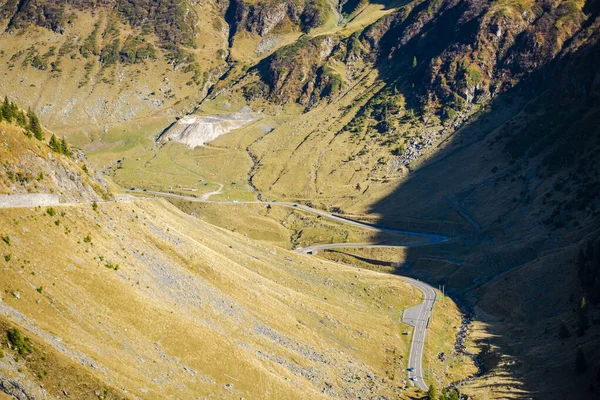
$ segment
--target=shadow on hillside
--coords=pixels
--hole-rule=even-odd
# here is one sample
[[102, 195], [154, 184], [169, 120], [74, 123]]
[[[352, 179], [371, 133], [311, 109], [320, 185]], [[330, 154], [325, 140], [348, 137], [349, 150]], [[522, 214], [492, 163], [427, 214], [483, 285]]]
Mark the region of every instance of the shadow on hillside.
[[[488, 108], [473, 117], [438, 149], [436, 154], [421, 165], [388, 196], [372, 206], [369, 212], [379, 216], [379, 226], [408, 229], [447, 235], [452, 238], [449, 243], [408, 249], [408, 261], [395, 271], [399, 274], [421, 279], [436, 287], [445, 284], [446, 291], [466, 314], [480, 307], [478, 301], [485, 284], [508, 271], [535, 259], [549, 243], [530, 240], [528, 232], [541, 224], [539, 217], [536, 221], [528, 199], [529, 184], [540, 174], [544, 162], [568, 164], [577, 154], [578, 146], [585, 146], [585, 130], [600, 126], [600, 113], [595, 112], [582, 128], [584, 132], [575, 136], [567, 134], [579, 116], [587, 115], [598, 106], [593, 82], [600, 52], [600, 47], [596, 44], [555, 62], [532, 75], [515, 88], [496, 97]], [[500, 353], [509, 355], [514, 364], [534, 367], [517, 343], [514, 347], [506, 337], [509, 313], [499, 314], [486, 310], [486, 315], [494, 315], [485, 325], [490, 338], [477, 344], [482, 347], [490, 344], [498, 348]], [[534, 393], [540, 393], [540, 370], [535, 375], [506, 367], [499, 371], [511, 385], [501, 384], [496, 394], [528, 398]], [[537, 304], [518, 304], [519, 309], [530, 319], [526, 323], [533, 324], [549, 318]], [[408, 59], [418, 51], [425, 58], [431, 56], [422, 52], [435, 52], [416, 39], [408, 48], [414, 48], [414, 52], [406, 51], [400, 64], [408, 65]], [[522, 116], [541, 115], [539, 126], [527, 126], [528, 130], [520, 130], [518, 124], [526, 121]], [[464, 27], [467, 31], [445, 32], [443, 23], [426, 36], [436, 38], [443, 34], [462, 35], [473, 28]], [[551, 153], [551, 148], [562, 148], [553, 158], [535, 156]], [[562, 105], [553, 102], [558, 94], [564, 96]], [[581, 114], [566, 114], [568, 109], [582, 109]], [[574, 73], [576, 82], [565, 83], [564, 75], [570, 75], [572, 82]], [[519, 237], [508, 237], [515, 232]], [[514, 292], [524, 289], [513, 287]], [[516, 321], [513, 328], [523, 321]]]

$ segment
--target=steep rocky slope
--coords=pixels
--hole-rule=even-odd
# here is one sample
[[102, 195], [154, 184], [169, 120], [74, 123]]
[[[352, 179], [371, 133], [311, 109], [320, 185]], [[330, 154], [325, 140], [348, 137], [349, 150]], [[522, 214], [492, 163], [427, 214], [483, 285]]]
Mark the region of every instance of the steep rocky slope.
[[[403, 175], [403, 168], [415, 168], [434, 147], [444, 142], [472, 115], [483, 112], [493, 99], [550, 65], [555, 59], [567, 56], [583, 46], [597, 43], [598, 17], [597, 2], [465, 2], [440, 1], [410, 3], [362, 30], [345, 38], [334, 35], [305, 38], [279, 50], [259, 64], [254, 71], [234, 88], [250, 102], [267, 98], [276, 104], [300, 103], [308, 116], [276, 130], [251, 149], [266, 168], [254, 170], [256, 184], [260, 191], [302, 198], [306, 192], [324, 193], [324, 197], [356, 197], [363, 191], [350, 189], [370, 187], [370, 192], [376, 191], [380, 184]], [[323, 149], [312, 153], [310, 162], [306, 163], [305, 152], [299, 145]], [[286, 153], [284, 166], [280, 160], [281, 153], [270, 151], [275, 147]], [[315, 180], [316, 176], [324, 176], [336, 176], [326, 182]], [[326, 150], [330, 145], [345, 151], [330, 153]]]
[[50, 135], [46, 131], [46, 138], [42, 141], [35, 138], [26, 136], [24, 129], [13, 123], [2, 121], [0, 125], [0, 159], [2, 163], [0, 167], [0, 194], [51, 193], [59, 195], [61, 202], [88, 201], [108, 199], [110, 195], [106, 181], [89, 162], [81, 150], [73, 148], [69, 149], [69, 156], [54, 151], [47, 143]]

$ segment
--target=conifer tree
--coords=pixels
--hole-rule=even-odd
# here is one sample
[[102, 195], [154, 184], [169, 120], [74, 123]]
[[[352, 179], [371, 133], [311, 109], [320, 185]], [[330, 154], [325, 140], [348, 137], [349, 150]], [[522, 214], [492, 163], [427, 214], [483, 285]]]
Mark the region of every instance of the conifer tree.
[[7, 120], [8, 122], [12, 122], [11, 107], [7, 96], [5, 96], [4, 101], [2, 104], [1, 108], [1, 112], [3, 116], [3, 119]]
[[437, 390], [433, 384], [431, 384], [427, 392], [427, 400], [438, 400]]
[[69, 157], [71, 156], [71, 152], [69, 148], [68, 144], [65, 138], [64, 137], [61, 139], [61, 143], [62, 153], [63, 154]]
[[587, 364], [584, 353], [583, 352], [581, 348], [578, 348], [576, 356], [576, 371], [579, 375], [587, 370]]
[[49, 142], [49, 146], [53, 149], [52, 150], [58, 153], [63, 153], [63, 149], [61, 143], [56, 137], [53, 133]]
[[31, 109], [29, 109], [27, 115], [27, 116], [29, 120], [29, 128], [31, 132], [32, 132], [36, 139], [40, 140], [40, 141], [44, 139], [43, 132], [38, 118], [35, 114]]

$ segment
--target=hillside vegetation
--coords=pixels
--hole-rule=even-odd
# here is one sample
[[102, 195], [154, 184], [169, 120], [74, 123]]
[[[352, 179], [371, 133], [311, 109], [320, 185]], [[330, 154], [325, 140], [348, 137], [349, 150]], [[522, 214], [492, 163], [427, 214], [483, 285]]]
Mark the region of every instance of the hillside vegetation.
[[81, 150], [70, 147], [65, 139], [59, 139], [54, 135], [42, 128], [36, 115], [31, 111], [26, 113], [18, 108], [16, 104], [5, 99], [0, 110], [0, 159], [2, 163], [0, 167], [0, 194], [49, 193], [58, 194], [63, 202], [87, 200], [88, 201], [108, 199], [109, 195], [107, 183], [101, 175], [96, 172]]

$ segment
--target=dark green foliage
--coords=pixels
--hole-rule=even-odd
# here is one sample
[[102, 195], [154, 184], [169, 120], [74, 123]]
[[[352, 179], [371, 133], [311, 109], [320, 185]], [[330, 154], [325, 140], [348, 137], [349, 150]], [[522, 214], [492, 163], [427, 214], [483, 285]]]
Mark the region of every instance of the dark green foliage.
[[285, 46], [276, 51], [273, 56], [273, 61], [274, 65], [277, 61], [293, 61], [292, 58], [304, 47], [309, 43], [309, 38], [305, 36], [295, 42], [287, 46]]
[[10, 246], [11, 244], [11, 240], [9, 235], [5, 235], [1, 236], [2, 241], [7, 245]]
[[13, 110], [7, 96], [6, 95], [2, 104], [1, 109], [2, 119], [7, 121], [10, 122], [14, 119]]
[[71, 155], [71, 151], [65, 138], [63, 137], [61, 140], [61, 145], [63, 152], [63, 154], [70, 157]]
[[32, 59], [30, 65], [35, 68], [40, 70], [44, 70], [47, 69], [47, 66], [45, 62], [37, 55], [35, 55]]
[[439, 400], [460, 400], [458, 391], [454, 388], [448, 388], [443, 390], [443, 393], [439, 396]]
[[83, 238], [84, 243], [91, 243], [92, 239], [90, 235], [86, 235], [88, 236], [84, 237], [84, 240]]
[[109, 66], [115, 64], [119, 59], [120, 40], [117, 38], [107, 45], [102, 48], [100, 55], [100, 60], [104, 66]]
[[427, 392], [427, 400], [438, 400], [437, 391], [434, 385], [432, 384], [431, 384]]
[[99, 25], [100, 24], [96, 23], [92, 32], [86, 39], [82, 45], [79, 50], [80, 53], [84, 58], [88, 58], [93, 55], [99, 55], [98, 40]]
[[208, 71], [202, 72], [200, 66], [197, 62], [187, 64], [183, 69], [183, 72], [188, 73], [193, 72], [191, 83], [187, 84], [195, 83], [197, 85], [204, 85], [208, 80]]
[[243, 94], [246, 100], [250, 101], [256, 99], [265, 97], [266, 93], [268, 93], [268, 87], [261, 81], [257, 82], [251, 83], [243, 87]]
[[559, 328], [559, 334], [558, 332], [559, 338], [564, 339], [568, 338], [570, 335], [570, 333], [566, 324], [564, 321], [562, 321]]
[[120, 62], [133, 64], [141, 62], [148, 59], [152, 60], [156, 59], [156, 49], [152, 43], [146, 42], [145, 38], [138, 36], [130, 36], [125, 42], [119, 53]]
[[47, 215], [51, 217], [53, 217], [56, 213], [56, 211], [51, 207], [49, 207], [46, 211]]
[[115, 270], [115, 271], [119, 270], [119, 264], [114, 264], [107, 262], [105, 265], [106, 268]]
[[29, 129], [30, 127], [28, 125], [27, 118], [24, 112], [17, 107], [16, 104], [12, 103], [12, 107], [14, 110], [13, 112], [15, 116], [14, 120], [15, 120], [16, 124], [22, 128], [26, 129], [26, 130], [29, 134]]
[[582, 349], [579, 347], [577, 350], [576, 358], [575, 363], [575, 369], [578, 374], [580, 374], [584, 373], [587, 369], [587, 362], [584, 354]]
[[[100, 6], [110, 6], [114, 4], [116, 12], [110, 15], [106, 30], [102, 33], [104, 38], [117, 39], [120, 33], [118, 27], [119, 22], [127, 23], [135, 28], [139, 28], [144, 34], [154, 33], [158, 38], [162, 46], [171, 53], [181, 46], [195, 47], [196, 26], [198, 21], [197, 15], [186, 0], [69, 0], [69, 7], [82, 10], [96, 9]], [[9, 0], [4, 4], [0, 6], [0, 18], [10, 20], [7, 30], [23, 29], [33, 24], [62, 33], [66, 25], [73, 22], [74, 14], [68, 11], [63, 0], [43, 0], [25, 1]], [[94, 31], [84, 42], [79, 50], [82, 56], [86, 58], [100, 55], [98, 45], [99, 33], [99, 25], [96, 25]], [[142, 53], [142, 58], [148, 57], [152, 50], [148, 45]], [[36, 59], [36, 66], [40, 67], [43, 63], [39, 66]]]
[[166, 52], [165, 57], [171, 64], [175, 65], [187, 63], [191, 63], [195, 62], [195, 58], [193, 54], [184, 50], [180, 48], [174, 47], [166, 47], [167, 53]]
[[33, 353], [33, 349], [31, 346], [27, 337], [23, 336], [18, 328], [13, 329], [8, 331], [7, 334], [8, 340], [14, 350], [18, 352], [21, 355], [25, 355]]
[[92, 207], [93, 211], [98, 212], [98, 205], [96, 201], [95, 200], [92, 204]]
[[33, 134], [35, 138], [39, 140], [43, 140], [44, 138], [43, 132], [38, 118], [35, 114], [31, 109], [29, 109], [27, 115], [27, 117], [29, 121], [29, 131]]
[[305, 9], [300, 17], [301, 27], [303, 32], [308, 32], [310, 29], [321, 26], [326, 23], [331, 13], [330, 7], [326, 0], [308, 0]]
[[156, 35], [165, 46], [170, 45], [176, 47], [182, 46], [195, 47], [195, 27], [197, 23], [197, 16], [189, 6], [186, 0], [118, 0], [117, 5], [117, 9], [123, 19], [133, 26], [152, 29]]
[[54, 134], [53, 133], [49, 142], [49, 145], [53, 151], [60, 153], [62, 153], [63, 152], [61, 144]]
[[57, 139], [55, 135], [53, 134], [49, 142], [49, 145], [53, 151], [64, 155], [69, 156], [71, 155], [71, 152], [65, 138], [61, 139], [62, 140]]
[[584, 336], [585, 332], [589, 326], [589, 322], [587, 312], [588, 314], [588, 306], [585, 298], [582, 298], [578, 312], [578, 321], [577, 332], [578, 336]]

